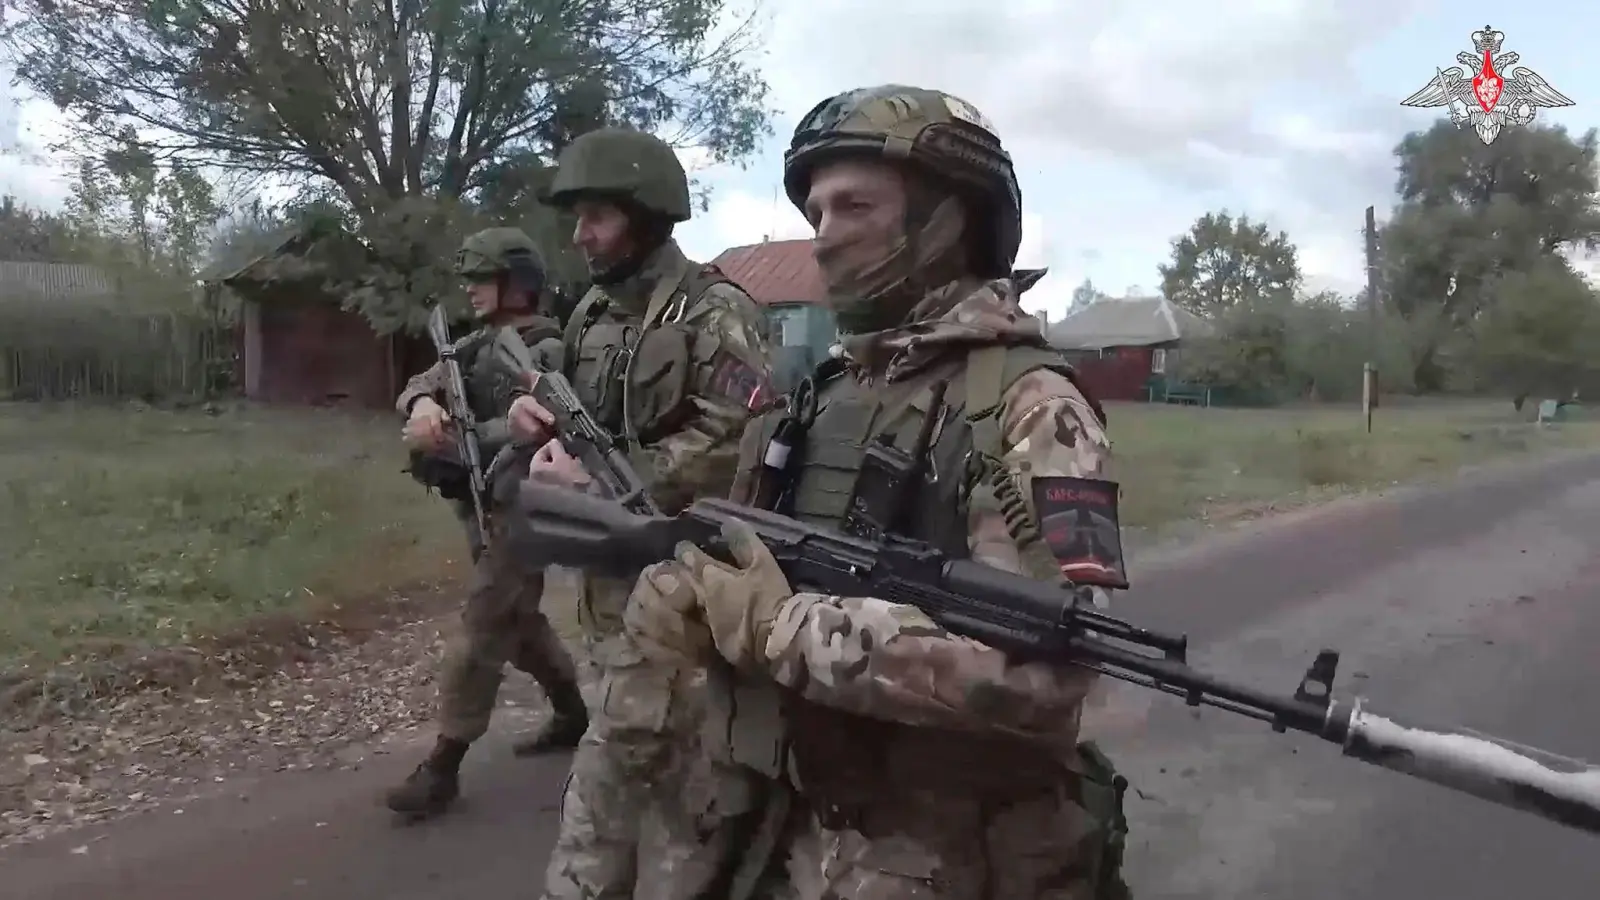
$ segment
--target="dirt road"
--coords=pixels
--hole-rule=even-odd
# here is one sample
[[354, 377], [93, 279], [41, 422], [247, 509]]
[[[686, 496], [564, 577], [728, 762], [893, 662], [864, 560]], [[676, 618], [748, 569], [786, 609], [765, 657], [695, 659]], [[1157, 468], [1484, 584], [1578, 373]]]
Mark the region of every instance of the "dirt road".
[[[1346, 503], [1206, 541], [1133, 571], [1136, 587], [1119, 610], [1144, 624], [1189, 632], [1196, 664], [1289, 693], [1318, 648], [1345, 650], [1340, 687], [1364, 693], [1383, 711], [1416, 720], [1461, 724], [1569, 754], [1600, 760], [1600, 505], [1600, 455], [1470, 475], [1449, 489], [1401, 492], [1377, 500]], [[1140, 899], [1244, 897], [1493, 900], [1514, 896], [1577, 900], [1595, 896], [1600, 876], [1595, 839], [1345, 759], [1333, 747], [1129, 688], [1114, 694], [1120, 712], [1148, 715], [1143, 731], [1107, 741], [1133, 783], [1131, 877]], [[516, 761], [500, 743], [469, 761], [466, 805], [437, 824], [399, 829], [376, 804], [376, 794], [416, 760], [408, 746], [373, 755], [355, 772], [271, 775], [222, 795], [0, 853], [0, 897], [33, 900], [177, 900], [223, 897], [233, 900], [428, 900], [472, 896], [535, 896], [541, 879], [566, 760]]]

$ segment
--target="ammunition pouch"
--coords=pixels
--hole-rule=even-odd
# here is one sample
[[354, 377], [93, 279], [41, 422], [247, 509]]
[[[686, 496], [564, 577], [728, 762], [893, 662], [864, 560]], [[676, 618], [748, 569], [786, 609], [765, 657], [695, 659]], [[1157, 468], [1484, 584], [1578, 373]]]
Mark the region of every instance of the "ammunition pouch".
[[649, 445], [681, 429], [693, 415], [694, 409], [690, 399], [692, 388], [692, 354], [695, 332], [680, 323], [658, 324], [644, 333], [638, 343], [628, 373], [627, 414], [633, 435], [640, 445]]
[[461, 502], [471, 502], [471, 479], [465, 467], [453, 461], [412, 449], [409, 454], [409, 464], [406, 471], [414, 480], [449, 500]]
[[1091, 742], [1081, 742], [1077, 748], [1076, 760], [1081, 792], [1080, 803], [1094, 821], [1101, 836], [1098, 858], [1095, 862], [1095, 900], [1129, 900], [1131, 893], [1122, 875], [1128, 825], [1125, 814], [1124, 799], [1128, 783], [1126, 778], [1117, 773], [1109, 758]]
[[566, 361], [571, 367], [568, 377], [580, 399], [597, 421], [615, 434], [620, 432], [623, 407], [623, 378], [631, 359], [630, 345], [637, 331], [633, 326], [608, 322], [595, 324], [580, 332], [581, 340], [574, 346], [569, 346]]

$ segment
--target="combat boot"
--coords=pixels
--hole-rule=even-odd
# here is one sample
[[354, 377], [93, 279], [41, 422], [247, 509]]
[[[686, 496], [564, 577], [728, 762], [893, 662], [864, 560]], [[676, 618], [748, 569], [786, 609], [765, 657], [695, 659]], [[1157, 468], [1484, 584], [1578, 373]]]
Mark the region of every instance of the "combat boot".
[[550, 691], [551, 717], [538, 732], [513, 744], [513, 755], [524, 757], [575, 748], [588, 728], [588, 713], [576, 683], [569, 683], [563, 687]]
[[470, 744], [440, 736], [429, 755], [406, 779], [402, 784], [390, 790], [386, 796], [386, 805], [396, 813], [415, 818], [424, 818], [444, 812], [459, 796], [459, 765]]

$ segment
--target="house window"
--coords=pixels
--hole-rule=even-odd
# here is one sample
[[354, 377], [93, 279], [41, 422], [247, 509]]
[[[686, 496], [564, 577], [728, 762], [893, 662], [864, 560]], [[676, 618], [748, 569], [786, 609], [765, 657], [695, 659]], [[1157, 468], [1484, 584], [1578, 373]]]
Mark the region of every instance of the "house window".
[[1151, 372], [1154, 374], [1165, 374], [1166, 366], [1166, 349], [1158, 348], [1151, 351]]
[[802, 346], [806, 343], [805, 310], [800, 308], [769, 310], [770, 320], [774, 326], [778, 345], [786, 347]]

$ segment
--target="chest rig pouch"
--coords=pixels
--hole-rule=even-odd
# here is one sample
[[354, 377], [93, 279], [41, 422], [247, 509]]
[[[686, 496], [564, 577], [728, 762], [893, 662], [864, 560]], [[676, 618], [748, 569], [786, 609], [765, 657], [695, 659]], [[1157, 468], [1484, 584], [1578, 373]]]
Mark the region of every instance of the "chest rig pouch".
[[711, 285], [728, 280], [709, 265], [696, 272], [682, 270], [665, 274], [651, 293], [643, 319], [633, 320], [614, 315], [610, 298], [597, 288], [590, 291], [571, 316], [566, 334], [566, 372], [580, 398], [602, 424], [633, 447], [651, 444], [682, 428], [693, 413], [693, 351], [697, 332], [683, 321]]

